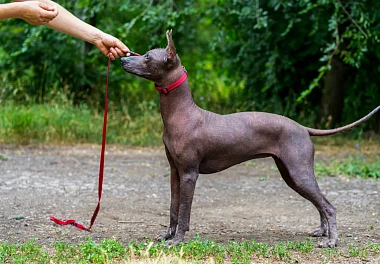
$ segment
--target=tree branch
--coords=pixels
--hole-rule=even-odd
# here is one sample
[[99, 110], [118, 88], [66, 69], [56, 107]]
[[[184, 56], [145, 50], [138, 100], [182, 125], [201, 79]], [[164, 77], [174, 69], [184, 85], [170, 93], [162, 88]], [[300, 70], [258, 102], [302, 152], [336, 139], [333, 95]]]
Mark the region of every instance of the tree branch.
[[365, 37], [367, 40], [368, 38], [368, 36], [364, 31], [352, 17], [343, 5], [341, 1], [339, 0], [337, 0], [340, 5], [341, 6], [343, 10], [351, 20], [354, 24], [361, 32]]

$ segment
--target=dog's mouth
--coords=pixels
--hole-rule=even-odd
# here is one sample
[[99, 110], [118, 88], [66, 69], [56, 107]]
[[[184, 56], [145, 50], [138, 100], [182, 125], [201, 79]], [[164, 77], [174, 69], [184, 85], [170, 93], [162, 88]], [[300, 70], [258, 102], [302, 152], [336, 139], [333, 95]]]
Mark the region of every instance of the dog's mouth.
[[136, 69], [135, 64], [137, 64], [133, 62], [133, 58], [131, 57], [122, 57], [121, 59], [121, 63], [124, 70], [129, 73], [135, 74], [134, 69]]
[[133, 59], [133, 57], [122, 57], [121, 59], [121, 63], [124, 69], [124, 66], [128, 66], [131, 62]]
[[121, 60], [122, 68], [127, 72], [136, 75], [136, 76], [148, 79], [151, 75], [147, 72], [143, 70], [141, 65], [138, 60], [137, 57], [122, 57]]

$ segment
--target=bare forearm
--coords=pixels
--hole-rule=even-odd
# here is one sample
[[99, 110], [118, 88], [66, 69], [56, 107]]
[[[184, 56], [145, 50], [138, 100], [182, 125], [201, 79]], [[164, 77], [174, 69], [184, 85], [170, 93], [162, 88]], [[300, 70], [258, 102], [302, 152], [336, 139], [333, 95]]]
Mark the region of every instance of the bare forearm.
[[21, 18], [20, 14], [23, 12], [23, 8], [22, 4], [18, 3], [9, 3], [5, 4], [1, 4], [0, 7], [0, 20], [3, 20], [11, 18]]
[[[88, 24], [81, 20], [76, 17], [60, 5], [57, 5], [58, 7], [59, 14], [54, 20], [50, 21], [47, 25], [52, 28], [81, 39], [92, 44], [96, 45], [103, 54], [113, 59], [126, 55], [129, 56], [129, 49], [121, 41], [114, 37], [110, 35], [105, 33], [92, 25]], [[48, 2], [53, 2], [48, 0], [42, 0]]]
[[[48, 23], [46, 25], [54, 29], [70, 35], [81, 39], [90, 43], [94, 44], [95, 41], [101, 37], [102, 31], [90, 25], [79, 19], [72, 14], [60, 5], [52, 1], [48, 0], [40, 0], [38, 1], [49, 5], [53, 5], [57, 7], [59, 15], [52, 20]], [[14, 0], [14, 2], [33, 1], [31, 0]]]
[[50, 27], [57, 30], [81, 39], [90, 43], [94, 44], [96, 40], [101, 37], [102, 31], [84, 22], [76, 17], [60, 5], [56, 5], [58, 6], [59, 15], [53, 20], [47, 24]]
[[18, 6], [17, 8], [17, 3], [11, 3], [7, 4], [4, 4], [0, 5], [0, 20], [2, 20], [12, 18], [16, 18], [17, 11], [19, 8]]
[[34, 12], [30, 12], [29, 17], [23, 17], [24, 20], [33, 25], [46, 25], [54, 29], [73, 36], [93, 44], [97, 46], [102, 53], [112, 59], [114, 59], [125, 55], [129, 56], [129, 50], [124, 43], [111, 35], [105, 33], [93, 26], [88, 24], [76, 17], [63, 7], [53, 1], [47, 0], [40, 0], [36, 1], [32, 0], [14, 0], [14, 2], [25, 2], [20, 4], [27, 7], [28, 5], [34, 7], [38, 6], [38, 9]]
[[53, 19], [58, 15], [57, 9], [53, 6], [50, 6], [42, 2], [36, 1], [28, 1], [24, 2], [20, 1], [14, 1], [15, 3], [4, 4], [0, 4], [0, 20], [12, 18], [20, 18], [33, 25], [41, 25], [46, 24]]

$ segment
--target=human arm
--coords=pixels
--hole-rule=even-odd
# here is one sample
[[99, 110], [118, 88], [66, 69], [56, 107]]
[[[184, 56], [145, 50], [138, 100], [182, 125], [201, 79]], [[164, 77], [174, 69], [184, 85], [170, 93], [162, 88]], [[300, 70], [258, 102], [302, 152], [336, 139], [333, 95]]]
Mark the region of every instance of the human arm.
[[58, 11], [56, 6], [37, 1], [30, 1], [21, 3], [13, 2], [15, 3], [0, 4], [0, 20], [3, 20], [11, 18], [20, 18], [33, 25], [42, 25], [47, 23], [53, 19], [58, 15]]
[[[55, 5], [58, 11], [58, 15], [46, 25], [54, 29], [78, 38], [95, 45], [102, 53], [112, 59], [119, 58], [120, 56], [129, 55], [129, 50], [127, 46], [122, 42], [118, 39], [110, 35], [105, 33], [92, 25], [88, 24], [76, 17], [63, 7], [56, 3], [52, 1], [48, 0], [40, 0], [40, 2], [49, 5]], [[14, 0], [14, 2], [27, 2], [30, 0]]]

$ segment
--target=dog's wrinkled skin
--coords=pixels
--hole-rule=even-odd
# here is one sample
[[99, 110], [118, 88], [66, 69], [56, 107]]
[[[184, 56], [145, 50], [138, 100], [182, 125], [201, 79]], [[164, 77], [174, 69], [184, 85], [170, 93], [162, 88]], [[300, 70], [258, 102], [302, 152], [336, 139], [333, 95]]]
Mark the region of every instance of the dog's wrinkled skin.
[[[196, 183], [199, 173], [206, 174], [218, 172], [232, 166], [251, 159], [269, 157], [273, 158], [285, 182], [294, 190], [313, 204], [319, 212], [321, 222], [320, 227], [310, 233], [311, 236], [327, 236], [320, 246], [325, 247], [333, 247], [337, 246], [338, 236], [336, 222], [336, 209], [325, 197], [321, 192], [315, 178], [313, 166], [314, 158], [314, 149], [310, 136], [318, 136], [329, 135], [345, 131], [366, 120], [378, 110], [380, 106], [365, 117], [345, 127], [329, 130], [320, 130], [304, 127], [292, 120], [282, 116], [263, 112], [246, 112], [227, 115], [221, 115], [203, 110], [194, 104], [187, 79], [179, 87], [167, 94], [160, 94], [160, 103], [161, 113], [164, 125], [163, 140], [171, 171], [171, 191], [170, 224], [168, 231], [158, 235], [157, 240], [166, 240], [168, 246], [176, 246], [184, 240], [185, 232], [189, 230], [190, 213]], [[184, 73], [180, 60], [177, 55], [173, 41], [171, 31], [167, 32], [168, 45], [166, 49], [154, 49], [140, 57], [126, 57], [122, 58], [123, 69], [128, 72], [155, 82], [158, 86], [164, 87], [176, 81]]]

